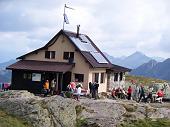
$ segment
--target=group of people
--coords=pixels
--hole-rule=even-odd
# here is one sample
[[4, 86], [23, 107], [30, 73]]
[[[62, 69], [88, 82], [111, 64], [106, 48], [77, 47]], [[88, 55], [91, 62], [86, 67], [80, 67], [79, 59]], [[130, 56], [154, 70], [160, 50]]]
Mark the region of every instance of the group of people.
[[56, 81], [54, 78], [51, 82], [50, 84], [49, 81], [50, 80], [46, 80], [43, 85], [43, 89], [42, 92], [44, 95], [45, 98], [48, 94], [54, 95], [55, 87]]
[[77, 84], [77, 86], [75, 82], [70, 82], [70, 84], [68, 84], [67, 88], [70, 93], [71, 93], [71, 97], [75, 98], [78, 102], [79, 101], [82, 90], [82, 84], [80, 83]]
[[5, 91], [9, 90], [10, 88], [10, 83], [0, 83], [0, 90]]
[[158, 90], [154, 96], [153, 95], [153, 87], [151, 87], [146, 90], [145, 89], [143, 85], [139, 86], [138, 85], [134, 85], [133, 89], [132, 86], [129, 86], [127, 90], [127, 91], [123, 88], [119, 87], [117, 88], [113, 88], [112, 93], [111, 93], [113, 98], [117, 99], [118, 98], [124, 99], [128, 98], [126, 99], [130, 100], [132, 99], [138, 102], [142, 101], [141, 100], [145, 102], [151, 102], [158, 101], [162, 103], [162, 99], [164, 95], [163, 89]]

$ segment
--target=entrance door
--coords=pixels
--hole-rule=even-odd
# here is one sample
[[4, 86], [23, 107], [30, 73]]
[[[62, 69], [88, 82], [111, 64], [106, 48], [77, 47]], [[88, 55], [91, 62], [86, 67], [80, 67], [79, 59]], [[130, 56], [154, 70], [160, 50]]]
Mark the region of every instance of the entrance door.
[[66, 91], [67, 89], [68, 84], [71, 82], [71, 72], [66, 72], [65, 74], [64, 72], [63, 79], [62, 91]]

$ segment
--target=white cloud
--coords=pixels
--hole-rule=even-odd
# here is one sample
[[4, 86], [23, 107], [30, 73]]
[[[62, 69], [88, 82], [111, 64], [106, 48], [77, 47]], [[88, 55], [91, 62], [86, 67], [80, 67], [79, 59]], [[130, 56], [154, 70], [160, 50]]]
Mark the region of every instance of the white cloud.
[[[69, 6], [75, 8], [75, 10], [65, 9], [68, 16], [70, 23], [69, 25], [65, 25], [65, 29], [73, 31], [76, 31], [76, 25], [80, 24], [81, 26], [80, 31], [87, 34], [102, 50], [110, 54], [110, 55], [119, 56], [133, 53], [137, 50], [153, 56], [155, 55], [165, 57], [170, 57], [169, 43], [170, 37], [167, 33], [169, 33], [170, 25], [170, 2], [167, 0], [114, 0], [110, 1], [100, 0], [88, 0], [84, 1], [74, 0], [66, 1], [68, 0], [49, 0], [51, 1], [43, 0], [38, 0], [36, 1], [32, 0], [28, 1], [16, 0], [11, 1], [6, 1], [0, 2], [1, 11], [0, 14], [1, 22], [0, 26], [1, 36], [0, 43], [2, 44], [0, 48], [0, 54], [5, 53], [5, 54], [10, 53], [18, 52], [15, 56], [12, 54], [11, 56], [16, 57], [19, 54], [24, 53], [28, 51], [33, 49], [38, 48], [46, 43], [62, 28], [63, 18], [63, 7], [65, 3]], [[3, 49], [8, 48], [6, 51]], [[10, 48], [11, 44], [13, 48]]]

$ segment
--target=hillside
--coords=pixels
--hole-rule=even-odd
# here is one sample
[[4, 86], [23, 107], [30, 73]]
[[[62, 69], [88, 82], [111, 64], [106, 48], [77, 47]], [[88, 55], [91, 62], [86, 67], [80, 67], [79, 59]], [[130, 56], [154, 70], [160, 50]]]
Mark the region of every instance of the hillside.
[[127, 75], [126, 77], [126, 81], [131, 82], [132, 80], [139, 84], [140, 83], [147, 85], [153, 84], [153, 82], [156, 83], [164, 83], [169, 81], [154, 78], [150, 78], [141, 76], [137, 76]]
[[142, 53], [137, 51], [137, 52], [134, 53], [128, 56], [120, 57], [114, 57], [106, 53], [104, 53], [109, 60], [114, 64], [115, 64], [126, 67], [132, 69], [134, 69], [145, 63], [149, 62], [150, 60], [163, 61], [164, 59], [165, 58], [157, 57], [149, 57]]
[[149, 61], [149, 62], [142, 65], [135, 69], [130, 72], [131, 75], [135, 75], [149, 77], [161, 79], [170, 81], [170, 58], [162, 62], [157, 62], [153, 60]]

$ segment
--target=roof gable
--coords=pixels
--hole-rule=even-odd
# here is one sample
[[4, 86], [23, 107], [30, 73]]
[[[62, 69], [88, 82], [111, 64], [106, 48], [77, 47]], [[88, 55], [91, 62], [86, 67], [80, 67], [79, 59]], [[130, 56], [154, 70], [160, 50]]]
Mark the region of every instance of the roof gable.
[[40, 50], [49, 49], [47, 48], [54, 44], [59, 37], [61, 35], [65, 35], [70, 42], [76, 47], [77, 51], [79, 51], [81, 55], [85, 58], [92, 67], [97, 68], [108, 68], [113, 71], [117, 72], [122, 71], [124, 72], [131, 71], [130, 69], [126, 68], [116, 65], [111, 64], [111, 63], [106, 57], [100, 50], [87, 35], [83, 34], [79, 34], [78, 38], [76, 33], [64, 30], [60, 30], [46, 45], [40, 48], [26, 54], [17, 58], [18, 59], [23, 59], [25, 56], [30, 55], [34, 53], [36, 53]]
[[[28, 55], [30, 55], [39, 51], [40, 50], [46, 49], [50, 46], [54, 44], [60, 35], [65, 35], [68, 39], [76, 48], [89, 63], [92, 67], [110, 67], [110, 62], [105, 56], [97, 47], [87, 35], [83, 34], [79, 34], [78, 38], [77, 35], [77, 34], [73, 32], [60, 30], [46, 45], [38, 49], [28, 53], [24, 55], [17, 58], [18, 59], [23, 59]], [[84, 52], [88, 52], [90, 55], [90, 60], [89, 57], [86, 56]]]

